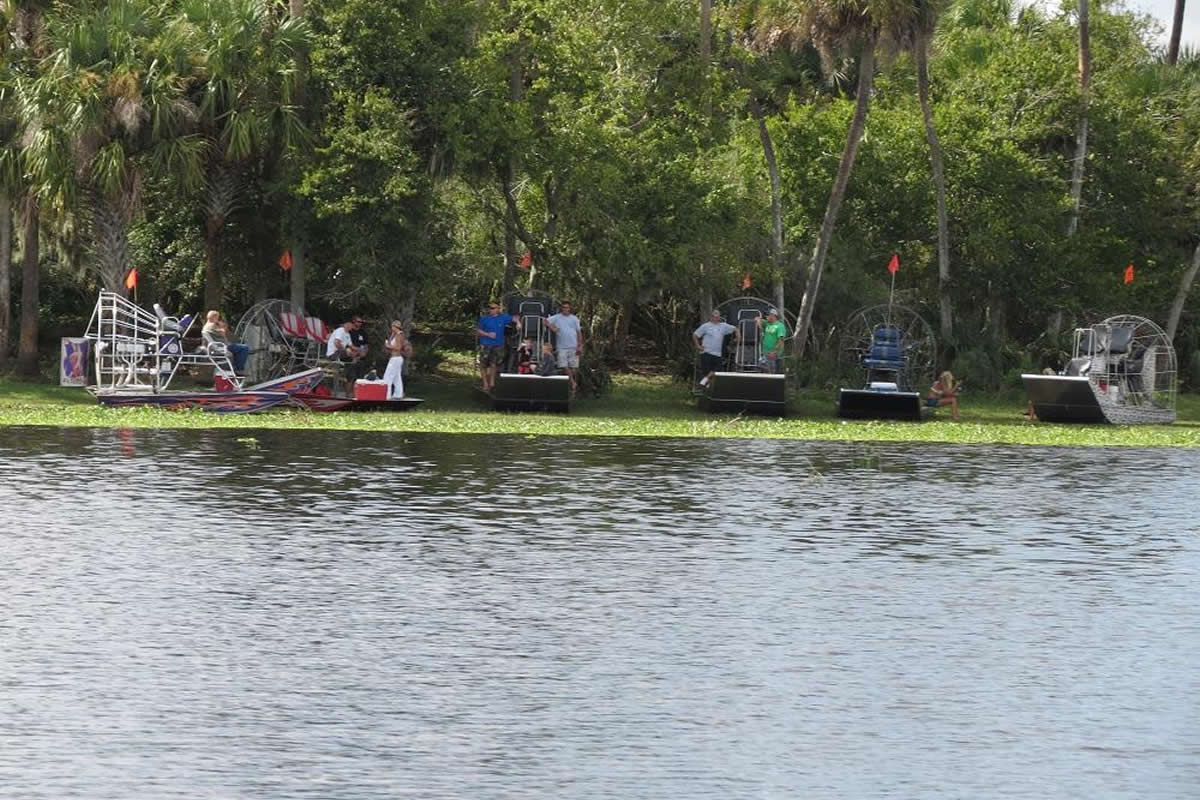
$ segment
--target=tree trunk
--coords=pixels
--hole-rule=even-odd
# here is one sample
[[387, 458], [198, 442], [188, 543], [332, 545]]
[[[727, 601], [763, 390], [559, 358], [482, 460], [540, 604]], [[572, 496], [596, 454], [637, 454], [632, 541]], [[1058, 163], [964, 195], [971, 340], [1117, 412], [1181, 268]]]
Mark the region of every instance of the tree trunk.
[[782, 272], [783, 238], [783, 228], [779, 171], [772, 139], [760, 104], [756, 97], [750, 96], [750, 110], [758, 126], [760, 140], [769, 176], [771, 197], [772, 232], [771, 261], [774, 275], [773, 302], [782, 311], [784, 307], [783, 298], [784, 285]]
[[614, 328], [611, 352], [612, 357], [623, 362], [626, 355], [631, 323], [635, 308], [634, 300], [630, 298], [621, 303], [618, 309]]
[[11, 195], [6, 191], [0, 191], [0, 367], [5, 366], [8, 361], [11, 339], [11, 328], [12, 324], [11, 281], [12, 232]]
[[712, 0], [700, 0], [700, 16], [699, 47], [702, 87], [706, 120], [711, 119], [712, 113], [712, 96], [709, 84], [709, 72], [711, 59], [712, 29], [711, 21], [712, 13]]
[[[294, 236], [290, 246], [293, 267], [289, 270], [290, 286], [290, 301], [295, 308], [303, 310], [306, 300], [306, 262], [303, 244]], [[299, 53], [297, 57], [297, 69], [298, 73], [295, 98], [296, 105], [302, 110], [302, 116], [306, 103], [306, 78], [308, 70], [307, 53]], [[300, 19], [305, 16], [305, 0], [288, 0], [289, 17]]]
[[1200, 244], [1198, 244], [1194, 252], [1191, 264], [1182, 277], [1179, 288], [1169, 314], [1166, 331], [1167, 338], [1173, 342], [1186, 301], [1200, 267]]
[[306, 302], [306, 258], [303, 244], [297, 240], [293, 240], [290, 251], [293, 265], [289, 271], [290, 277], [290, 302], [297, 309], [303, 309]]
[[19, 374], [36, 377], [38, 370], [39, 272], [39, 217], [36, 202], [32, 197], [26, 197], [23, 211], [23, 254], [20, 339], [17, 364]]
[[[504, 268], [502, 286], [502, 293], [506, 296], [514, 293], [516, 282], [517, 266], [519, 262], [519, 256], [517, 252], [517, 220], [513, 202], [508, 202], [505, 209]], [[502, 190], [507, 198], [513, 198], [511, 179], [515, 170], [515, 160], [510, 159], [508, 167], [510, 177], [502, 182]]]
[[221, 267], [221, 237], [224, 219], [210, 216], [206, 221], [205, 232], [205, 249], [206, 259], [204, 305], [205, 310], [221, 310], [223, 302], [223, 279]]
[[1185, 7], [1185, 0], [1175, 0], [1173, 23], [1170, 36], [1167, 54], [1167, 63], [1172, 66], [1176, 66], [1178, 58]]
[[1088, 8], [1090, 0], [1079, 0], [1079, 63], [1080, 85], [1080, 115], [1077, 136], [1075, 157], [1073, 163], [1070, 192], [1072, 205], [1072, 212], [1068, 222], [1067, 236], [1073, 236], [1078, 227], [1081, 210], [1081, 200], [1088, 141], [1090, 93], [1090, 49]]
[[874, 56], [875, 41], [870, 39], [864, 47], [860, 61], [855, 111], [838, 171], [828, 202], [822, 225], [813, 253], [796, 325], [796, 358], [802, 358], [827, 255], [841, 203], [843, 199], [865, 126], [873, 84]]
[[121, 200], [92, 192], [92, 228], [95, 266], [103, 288], [122, 294], [126, 293], [125, 282], [128, 265], [128, 215]]
[[936, 201], [938, 271], [939, 279], [940, 331], [943, 343], [951, 343], [953, 332], [952, 301], [950, 291], [949, 239], [945, 180], [942, 151], [934, 123], [930, 99], [928, 69], [928, 40], [922, 36], [916, 44], [915, 53], [917, 72], [918, 91], [930, 154]]
[[[517, 268], [520, 257], [517, 252], [517, 238], [520, 222], [514, 193], [519, 173], [519, 161], [514, 148], [507, 158], [506, 173], [502, 181], [502, 188], [506, 203], [503, 293], [507, 296], [515, 291]], [[515, 49], [509, 56], [509, 88], [510, 100], [515, 108], [522, 99], [524, 74], [521, 62], [521, 52]], [[525, 245], [530, 246], [532, 242], [525, 240]]]

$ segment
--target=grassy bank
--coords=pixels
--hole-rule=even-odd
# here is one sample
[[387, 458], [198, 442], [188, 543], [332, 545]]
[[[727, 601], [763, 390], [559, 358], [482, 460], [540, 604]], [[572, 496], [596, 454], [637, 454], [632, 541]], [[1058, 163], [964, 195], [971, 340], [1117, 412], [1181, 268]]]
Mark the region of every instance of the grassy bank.
[[802, 391], [789, 398], [790, 415], [786, 420], [699, 413], [687, 387], [661, 376], [615, 375], [612, 393], [598, 399], [580, 398], [570, 414], [500, 413], [487, 410], [475, 396], [471, 364], [464, 356], [447, 361], [436, 374], [411, 383], [411, 394], [427, 399], [422, 408], [406, 413], [315, 413], [285, 409], [252, 415], [220, 415], [207, 412], [101, 408], [83, 389], [66, 389], [44, 383], [0, 379], [0, 426], [31, 425], [151, 428], [325, 429], [542, 435], [762, 438], [819, 440], [902, 441], [1098, 446], [1200, 446], [1200, 397], [1180, 396], [1179, 422], [1170, 426], [1074, 426], [1027, 422], [1022, 415], [1025, 400], [1016, 395], [968, 395], [963, 398], [962, 422], [951, 422], [943, 409], [933, 421], [918, 424], [875, 421], [846, 421], [835, 418], [834, 391]]

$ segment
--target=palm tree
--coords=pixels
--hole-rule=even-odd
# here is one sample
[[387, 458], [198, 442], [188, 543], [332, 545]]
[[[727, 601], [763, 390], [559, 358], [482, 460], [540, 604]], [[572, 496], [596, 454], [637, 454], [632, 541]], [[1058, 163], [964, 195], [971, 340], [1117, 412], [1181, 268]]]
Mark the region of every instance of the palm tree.
[[0, 368], [7, 363], [10, 348], [12, 319], [11, 310], [12, 200], [20, 191], [21, 180], [19, 134], [15, 105], [12, 101], [12, 81], [7, 66], [7, 55], [0, 44], [0, 58], [5, 58], [5, 62], [0, 64]]
[[895, 19], [896, 27], [891, 36], [902, 46], [913, 53], [915, 63], [919, 101], [931, 157], [931, 175], [935, 189], [939, 286], [940, 332], [943, 343], [951, 341], [953, 334], [953, 313], [950, 287], [949, 237], [945, 179], [942, 150], [933, 119], [928, 68], [929, 48], [943, 8], [943, 0], [914, 0], [911, 12]]
[[794, 335], [797, 339], [796, 354], [802, 357], [836, 221], [864, 130], [873, 86], [876, 50], [880, 37], [888, 28], [883, 24], [904, 14], [905, 4], [897, 0], [806, 0], [802, 3], [783, 0], [767, 0], [759, 17], [759, 43], [768, 48], [787, 46], [798, 47], [808, 40], [818, 49], [827, 68], [832, 64], [834, 53], [848, 53], [858, 57], [858, 76], [855, 109], [845, 145], [810, 262]]
[[31, 376], [37, 374], [39, 301], [39, 218], [35, 192], [24, 167], [24, 154], [19, 140], [30, 118], [23, 115], [18, 90], [22, 78], [33, 72], [35, 62], [44, 54], [43, 15], [50, 4], [49, 0], [0, 0], [3, 21], [5, 77], [3, 95], [0, 99], [0, 117], [9, 129], [4, 137], [0, 168], [0, 193], [4, 199], [0, 206], [3, 229], [0, 233], [0, 324], [0, 363], [6, 358], [11, 339], [11, 219], [13, 210], [20, 210], [23, 248], [20, 335], [17, 362], [18, 373]]
[[49, 54], [38, 77], [20, 87], [27, 120], [33, 120], [26, 155], [31, 173], [44, 185], [47, 199], [69, 205], [85, 205], [91, 241], [92, 265], [103, 287], [122, 292], [128, 267], [128, 228], [139, 209], [144, 173], [148, 168], [179, 180], [186, 189], [198, 185], [203, 140], [188, 133], [198, 114], [185, 96], [194, 63], [183, 28], [167, 18], [161, 5], [145, 0], [118, 0], [98, 8], [64, 8], [62, 16], [47, 19]]
[[246, 165], [276, 149], [286, 149], [305, 139], [306, 131], [293, 102], [297, 87], [296, 55], [308, 47], [307, 29], [299, 20], [287, 18], [278, 24], [272, 18], [269, 5], [262, 0], [192, 0], [184, 5], [183, 16], [190, 28], [194, 51], [202, 54], [204, 81], [197, 86], [195, 101], [200, 113], [200, 129], [206, 141], [203, 234], [206, 246], [205, 308], [220, 308], [223, 300], [222, 247], [226, 222], [240, 204], [246, 187]]

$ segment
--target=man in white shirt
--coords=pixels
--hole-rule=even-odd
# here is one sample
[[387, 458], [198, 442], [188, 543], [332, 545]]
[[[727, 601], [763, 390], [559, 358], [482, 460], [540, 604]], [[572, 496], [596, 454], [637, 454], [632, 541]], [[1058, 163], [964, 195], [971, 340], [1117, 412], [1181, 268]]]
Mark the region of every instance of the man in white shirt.
[[576, 373], [583, 347], [583, 340], [580, 320], [572, 311], [571, 303], [563, 300], [560, 304], [560, 312], [548, 318], [547, 323], [555, 335], [556, 352], [558, 368], [567, 370], [570, 383], [570, 389], [573, 393], [577, 387]]
[[362, 359], [365, 354], [361, 348], [355, 346], [351, 336], [352, 332], [361, 328], [365, 321], [356, 314], [352, 319], [335, 329], [328, 339], [326, 351], [326, 357], [344, 363], [343, 373], [347, 396], [353, 396], [354, 382], [359, 375], [359, 366], [365, 363]]
[[704, 378], [700, 381], [700, 385], [706, 387], [714, 374], [723, 365], [723, 351], [725, 337], [730, 333], [734, 333], [739, 344], [741, 339], [740, 331], [734, 326], [722, 321], [719, 310], [713, 310], [709, 321], [699, 326], [694, 332], [693, 337], [699, 353], [701, 371], [706, 373]]

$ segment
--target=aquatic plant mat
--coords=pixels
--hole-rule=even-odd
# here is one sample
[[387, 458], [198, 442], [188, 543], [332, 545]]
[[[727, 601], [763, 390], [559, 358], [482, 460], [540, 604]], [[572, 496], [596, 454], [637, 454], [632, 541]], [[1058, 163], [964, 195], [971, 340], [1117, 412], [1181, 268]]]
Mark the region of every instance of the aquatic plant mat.
[[579, 397], [570, 414], [494, 412], [479, 403], [468, 367], [454, 362], [434, 376], [418, 377], [410, 382], [411, 394], [427, 400], [420, 408], [403, 414], [339, 412], [319, 413], [288, 409], [248, 415], [223, 415], [200, 411], [167, 411], [149, 408], [111, 409], [100, 407], [86, 391], [0, 378], [0, 426], [33, 425], [84, 427], [288, 429], [329, 429], [460, 433], [497, 433], [556, 436], [605, 436], [763, 438], [811, 440], [890, 441], [1081, 446], [1200, 446], [1200, 395], [1180, 395], [1178, 423], [1158, 426], [1071, 425], [1030, 422], [1023, 417], [1026, 400], [1021, 395], [964, 395], [961, 422], [951, 422], [945, 408], [927, 423], [837, 419], [835, 390], [807, 390], [788, 394], [788, 418], [710, 414], [699, 411], [687, 386], [662, 377], [616, 375], [611, 393], [599, 398]]

